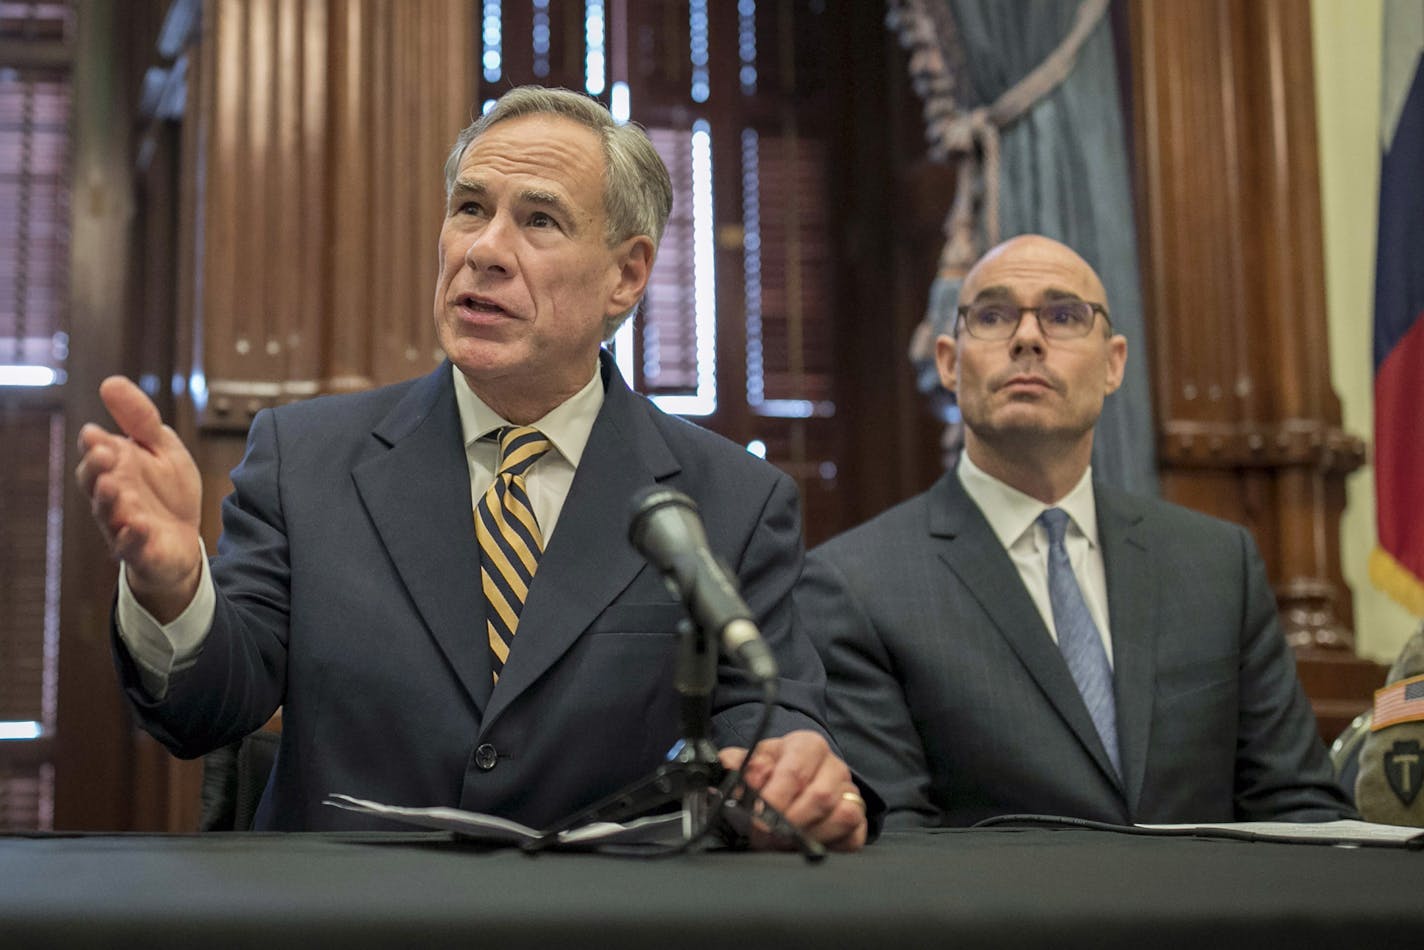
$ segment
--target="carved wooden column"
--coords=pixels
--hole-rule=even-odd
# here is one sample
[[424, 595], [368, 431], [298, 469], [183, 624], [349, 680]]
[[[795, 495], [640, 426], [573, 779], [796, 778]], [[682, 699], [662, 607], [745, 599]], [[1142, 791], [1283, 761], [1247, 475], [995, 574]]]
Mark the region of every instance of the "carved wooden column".
[[473, 5], [459, 0], [402, 3], [397, 0], [206, 0], [202, 27], [191, 52], [182, 173], [184, 252], [191, 254], [179, 274], [177, 379], [190, 382], [174, 406], [178, 430], [193, 448], [204, 476], [205, 533], [212, 544], [218, 531], [218, 505], [229, 489], [227, 473], [240, 457], [247, 427], [258, 409], [319, 394], [363, 389], [427, 372], [439, 358], [429, 309], [435, 276], [435, 247], [443, 211], [443, 161], [450, 144], [475, 113], [477, 42]]
[[[1168, 498], [1250, 526], [1270, 566], [1287, 637], [1297, 650], [1325, 732], [1362, 706], [1378, 671], [1369, 663], [1360, 668], [1353, 656], [1352, 603], [1340, 572], [1338, 524], [1344, 500], [1343, 479], [1363, 462], [1362, 440], [1342, 431], [1339, 403], [1329, 384], [1309, 4], [1303, 0], [1133, 0], [1131, 11], [1138, 182], [1145, 298], [1153, 348], [1162, 486]], [[1348, 681], [1343, 705], [1323, 705], [1323, 694]], [[1329, 670], [1322, 677], [1304, 667], [1322, 662]]]
[[[197, 461], [203, 480], [203, 533], [211, 551], [216, 545], [221, 500], [230, 490], [228, 473], [241, 457], [250, 420], [261, 408], [325, 393], [357, 390], [426, 373], [440, 359], [431, 316], [438, 234], [444, 209], [443, 162], [459, 130], [477, 113], [477, 5], [461, 0], [204, 0], [200, 25], [182, 53], [186, 84], [176, 160], [168, 179], [148, 174], [144, 207], [178, 206], [173, 286], [145, 277], [145, 300], [171, 294], [172, 309], [144, 307], [129, 317], [146, 338], [155, 319], [174, 321], [174, 364], [145, 373], [172, 385], [172, 393], [156, 392]], [[192, 830], [201, 775], [195, 763], [143, 766], [163, 778], [144, 792], [155, 799], [142, 825]], [[141, 753], [163, 760], [156, 746], [140, 744]]]
[[204, 69], [195, 118], [200, 125], [197, 165], [203, 172], [196, 232], [201, 247], [192, 321], [196, 329], [193, 368], [206, 382], [206, 402], [195, 400], [200, 428], [244, 430], [257, 408], [325, 392], [361, 389], [425, 372], [435, 359], [436, 347], [428, 310], [443, 201], [442, 161], [451, 141], [472, 116], [476, 51], [472, 4], [450, 0], [407, 5], [389, 0], [210, 0], [203, 37]]

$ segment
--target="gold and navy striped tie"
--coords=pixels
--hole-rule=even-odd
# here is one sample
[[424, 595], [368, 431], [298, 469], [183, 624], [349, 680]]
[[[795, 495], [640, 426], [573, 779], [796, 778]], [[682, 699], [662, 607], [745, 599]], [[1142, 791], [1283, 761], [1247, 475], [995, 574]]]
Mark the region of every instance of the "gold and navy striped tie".
[[552, 445], [538, 430], [530, 427], [506, 427], [497, 433], [500, 446], [500, 462], [494, 481], [475, 507], [474, 517], [481, 554], [481, 582], [487, 605], [488, 638], [492, 654], [493, 676], [496, 683], [508, 657], [523, 605], [543, 547], [543, 540], [523, 479], [527, 471]]

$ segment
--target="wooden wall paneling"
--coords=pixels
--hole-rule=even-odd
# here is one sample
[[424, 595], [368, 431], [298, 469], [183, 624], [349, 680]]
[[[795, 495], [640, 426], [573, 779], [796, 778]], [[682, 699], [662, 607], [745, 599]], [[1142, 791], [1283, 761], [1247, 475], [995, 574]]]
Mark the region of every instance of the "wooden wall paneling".
[[[430, 311], [439, 264], [437, 242], [445, 207], [443, 164], [460, 131], [477, 117], [480, 109], [478, 19], [475, 9], [459, 0], [446, 0], [442, 15], [427, 20], [430, 69], [421, 75], [435, 94], [428, 100], [433, 107], [420, 110], [422, 148], [412, 216], [417, 222], [416, 235], [411, 247], [417, 314], [412, 323], [410, 358], [415, 366], [428, 353], [435, 362], [444, 357], [437, 343]], [[432, 185], [424, 184], [427, 174]]]
[[834, 101], [843, 104], [827, 117], [836, 147], [832, 149], [833, 200], [830, 223], [837, 235], [838, 305], [834, 386], [842, 449], [837, 476], [846, 527], [858, 524], [929, 486], [942, 471], [939, 420], [932, 414], [929, 398], [917, 392], [908, 354], [912, 333], [924, 314], [943, 239], [942, 222], [953, 198], [955, 169], [927, 159], [920, 102], [909, 86], [906, 53], [884, 26], [884, 3], [848, 5], [840, 29], [831, 34], [827, 62], [845, 64], [827, 73]]
[[[632, 110], [646, 126], [679, 128], [691, 123], [686, 116], [692, 68], [688, 56], [688, 6], [686, 0], [652, 0], [625, 4], [630, 39], [628, 55], [629, 82], [640, 90]], [[581, 75], [571, 88], [582, 88]]]
[[[527, 0], [502, 3], [502, 32], [501, 37], [502, 79], [496, 90], [489, 90], [494, 94], [510, 86], [510, 77], [534, 77], [534, 53], [532, 41], [534, 20], [533, 4]], [[476, 47], [474, 54], [478, 59], [481, 51]], [[541, 78], [535, 77], [542, 84], [548, 84]], [[581, 76], [579, 86], [569, 88], [582, 88]]]
[[[367, 372], [373, 385], [387, 381], [387, 352], [394, 291], [388, 249], [397, 238], [394, 230], [397, 195], [393, 193], [395, 154], [401, 147], [398, 100], [392, 88], [396, 78], [395, 48], [397, 24], [391, 20], [389, 0], [376, 0], [368, 9], [370, 16], [365, 55], [369, 58], [364, 73], [367, 103], [363, 136], [370, 158], [368, 188], [354, 204], [366, 217], [368, 229], [358, 257], [336, 262], [336, 279], [345, 282], [358, 277], [366, 283], [366, 333], [369, 339], [369, 364]], [[333, 332], [360, 332], [349, 321], [333, 314]], [[337, 204], [350, 204], [347, 194]]]
[[[196, 362], [194, 315], [198, 308], [196, 296], [202, 286], [195, 271], [205, 237], [199, 221], [200, 203], [194, 157], [203, 152], [212, 129], [206, 122], [212, 111], [206, 100], [216, 86], [212, 73], [213, 56], [203, 56], [204, 41], [200, 34], [175, 58], [185, 60], [185, 119], [177, 125], [163, 119], [149, 167], [140, 167], [140, 218], [146, 222], [142, 268], [134, 270], [143, 288], [141, 307], [129, 310], [124, 321], [146, 341], [167, 337], [164, 348], [146, 342], [125, 357], [125, 367], [157, 376], [156, 404], [202, 465], [205, 446], [198, 438], [193, 403], [186, 396]], [[202, 771], [202, 761], [173, 759], [158, 742], [132, 725], [132, 715], [125, 709], [119, 714], [132, 733], [128, 787], [106, 793], [130, 803], [123, 828], [139, 830], [191, 831], [197, 828]], [[218, 503], [227, 487], [204, 486], [203, 533], [209, 547], [215, 546]], [[206, 27], [212, 23], [211, 13], [201, 20]], [[98, 801], [105, 792], [91, 792]]]
[[302, 287], [310, 278], [301, 229], [304, 177], [302, 135], [304, 102], [301, 9], [301, 0], [273, 0], [272, 25], [275, 74], [272, 85], [273, 109], [268, 183], [267, 242], [263, 250], [268, 262], [268, 323], [262, 345], [284, 397], [292, 394], [293, 384], [302, 379], [300, 362], [302, 313]]
[[[679, 91], [690, 123], [700, 118], [709, 122], [711, 142], [716, 331], [717, 395], [716, 423], [718, 431], [744, 446], [769, 426], [754, 416], [748, 403], [748, 339], [744, 251], [742, 159], [741, 137], [743, 114], [740, 89], [734, 72], [708, 64], [709, 96], [699, 104], [690, 99], [691, 66], [686, 74], [688, 84]], [[706, 39], [709, 47], [736, 48], [738, 20], [736, 4], [708, 4]], [[690, 63], [690, 31], [685, 4], [680, 4], [684, 14], [675, 37], [683, 58]], [[783, 274], [787, 262], [766, 260], [763, 270]], [[805, 484], [797, 472], [790, 472], [804, 496]], [[794, 455], [778, 458], [777, 462], [800, 461]], [[789, 439], [784, 447], [794, 453]], [[764, 82], [775, 82], [774, 77], [766, 76]], [[763, 219], [763, 228], [774, 224]]]
[[373, 303], [375, 380], [382, 383], [405, 379], [427, 368], [426, 354], [414, 347], [414, 323], [425, 316], [423, 306], [428, 300], [428, 268], [420, 268], [414, 251], [419, 241], [423, 247], [434, 246], [436, 232], [418, 233], [429, 217], [418, 212], [438, 201], [442, 192], [435, 186], [435, 170], [443, 157], [424, 148], [420, 133], [421, 101], [435, 103], [434, 90], [420, 69], [426, 24], [442, 11], [443, 5], [426, 4], [401, 17], [400, 10], [384, 28], [384, 67], [376, 69], [386, 90], [372, 130], [372, 142], [379, 157], [375, 188], [381, 200], [373, 212], [377, 223], [365, 260], [378, 283]]
[[209, 30], [211, 92], [203, 94], [203, 140], [196, 164], [204, 185], [198, 219], [201, 246], [195, 326], [196, 368], [207, 379], [208, 399], [197, 419], [203, 430], [243, 432], [258, 408], [320, 393], [356, 390], [418, 374], [433, 365], [434, 335], [424, 316], [433, 276], [428, 255], [438, 233], [442, 196], [441, 165], [448, 144], [472, 112], [471, 5], [450, 0], [414, 5], [378, 0], [211, 0]]
[[[123, 321], [115, 319], [116, 303], [127, 299], [132, 213], [132, 103], [125, 98], [127, 65], [118, 29], [119, 13], [105, 0], [79, 0], [72, 75], [73, 88], [69, 324], [73, 344], [67, 366], [70, 381], [63, 391], [65, 474], [78, 463], [77, 434], [82, 423], [109, 418], [98, 397], [97, 384], [103, 377], [121, 370]], [[54, 759], [55, 777], [54, 826], [58, 829], [121, 829], [131, 827], [134, 729], [112, 673], [108, 616], [117, 571], [88, 516], [88, 498], [66, 478], [62, 535], [62, 582]]]
[[300, 293], [309, 252], [292, 220], [304, 218], [303, 159], [304, 116], [308, 98], [301, 55], [305, 50], [302, 19], [306, 6], [290, 0], [214, 0], [206, 9], [203, 48], [213, 65], [203, 75], [212, 83], [198, 97], [190, 119], [200, 125], [198, 150], [193, 158], [199, 182], [197, 220], [199, 238], [194, 325], [194, 370], [206, 383], [206, 400], [197, 400], [197, 422], [205, 431], [243, 433], [257, 409], [310, 391], [310, 384], [290, 384], [291, 348], [306, 343]]
[[[585, 89], [586, 0], [551, 0], [549, 7], [551, 29], [550, 76], [541, 84], [579, 90]], [[654, 5], [660, 2], [666, 18], [675, 19], [680, 13], [684, 31], [687, 20], [686, 0], [653, 0]], [[634, 0], [635, 3], [648, 3], [650, 0]]]
[[[1361, 443], [1342, 432], [1339, 402], [1330, 387], [1319, 196], [1319, 178], [1309, 12], [1296, 9], [1299, 5], [1268, 4], [1247, 5], [1253, 35], [1259, 35], [1265, 50], [1261, 97], [1272, 105], [1269, 128], [1270, 232], [1259, 242], [1266, 256], [1264, 286], [1273, 303], [1266, 303], [1273, 334], [1272, 352], [1285, 354], [1294, 371], [1275, 374], [1272, 380], [1279, 424], [1278, 442], [1288, 447], [1288, 461], [1281, 471], [1277, 516], [1281, 545], [1281, 591], [1288, 627], [1298, 646], [1353, 647], [1349, 595], [1340, 572], [1338, 534], [1340, 508], [1330, 511], [1328, 482], [1339, 484], [1362, 460]], [[1270, 239], [1280, 233], [1298, 236], [1293, 243]]]
[[199, 342], [195, 370], [206, 380], [209, 396], [203, 423], [219, 422], [246, 427], [237, 416], [239, 409], [224, 385], [226, 381], [247, 378], [238, 355], [237, 341], [244, 331], [238, 303], [239, 276], [236, 270], [241, 207], [240, 182], [251, 180], [242, 164], [245, 106], [243, 99], [246, 15], [246, 4], [235, 0], [216, 0], [208, 5], [205, 33], [213, 48], [211, 82], [205, 104], [208, 135], [205, 144], [203, 179], [201, 186], [203, 242], [199, 296], [194, 317]]
[[[438, 357], [428, 313], [434, 246], [442, 212], [441, 161], [455, 133], [474, 113], [473, 9], [461, 0], [416, 5], [368, 0], [205, 0], [200, 32], [188, 49], [186, 116], [157, 152], [141, 188], [134, 185], [131, 155], [130, 43], [142, 32], [140, 59], [152, 59], [152, 39], [146, 26], [121, 30], [108, 3], [79, 0], [75, 120], [72, 321], [71, 385], [66, 389], [66, 445], [72, 447], [79, 423], [107, 418], [97, 398], [96, 381], [109, 373], [136, 368], [157, 378], [159, 401], [177, 392], [170, 418], [193, 452], [204, 480], [203, 535], [215, 547], [221, 499], [231, 490], [227, 472], [241, 459], [249, 420], [259, 407], [316, 393], [369, 386], [375, 374], [404, 377], [425, 371]], [[55, 740], [57, 828], [189, 830], [196, 825], [201, 763], [172, 760], [152, 739], [136, 734], [114, 683], [108, 642], [113, 566], [84, 514], [88, 503], [71, 488], [66, 498], [58, 721]], [[380, 228], [369, 217], [373, 189], [383, 189]], [[141, 234], [150, 256], [130, 265], [132, 241]], [[154, 351], [171, 326], [172, 353]], [[131, 196], [145, 202], [136, 231]], [[124, 320], [115, 320], [116, 301], [123, 301]]]
[[[450, 26], [444, 20], [449, 7], [442, 5], [434, 14], [413, 22], [403, 45], [402, 86], [406, 124], [398, 179], [394, 184], [401, 199], [402, 211], [398, 218], [403, 228], [392, 249], [400, 290], [392, 311], [393, 333], [392, 353], [399, 358], [394, 375], [405, 379], [430, 365], [430, 347], [423, 344], [422, 330], [432, 325], [430, 306], [435, 280], [432, 265], [440, 221], [432, 217], [431, 210], [444, 208], [443, 165], [447, 150], [443, 141], [429, 146], [427, 129], [432, 125], [428, 111], [419, 108], [421, 101], [429, 101], [439, 111], [451, 94], [428, 76], [423, 64], [435, 54], [435, 40], [430, 27]], [[457, 91], [469, 106], [473, 102], [474, 90], [468, 86]], [[445, 134], [453, 142], [457, 132], [453, 122]], [[471, 55], [467, 45], [463, 56]]]
[[[1249, 523], [1252, 519], [1236, 470], [1208, 468], [1223, 431], [1237, 417], [1254, 418], [1259, 412], [1249, 378], [1248, 315], [1243, 275], [1241, 154], [1234, 75], [1241, 57], [1225, 19], [1197, 16], [1189, 3], [1152, 8], [1155, 16], [1142, 18], [1138, 66], [1142, 91], [1135, 99], [1157, 119], [1139, 123], [1141, 161], [1148, 165], [1147, 218], [1138, 232], [1146, 237], [1144, 266], [1154, 278], [1146, 283], [1153, 313], [1178, 315], [1154, 325], [1152, 362], [1157, 383], [1156, 402], [1162, 423], [1163, 455], [1176, 464], [1163, 464], [1162, 485], [1166, 497], [1231, 520]], [[1214, 139], [1206, 141], [1202, 130], [1214, 130]]]
[[445, 212], [444, 163], [459, 133], [478, 113], [477, 65], [479, 52], [477, 41], [477, 17], [469, 5], [446, 4], [441, 16], [423, 17], [417, 66], [420, 84], [436, 93], [426, 100], [434, 107], [417, 110], [415, 170], [408, 183], [409, 217], [415, 230], [404, 252], [412, 284], [409, 319], [404, 340], [405, 364], [413, 368], [437, 363], [443, 356], [435, 337], [431, 308], [439, 265], [437, 243]]
[[[391, 187], [399, 199], [398, 230], [386, 250], [390, 257], [397, 288], [389, 316], [391, 379], [405, 379], [431, 366], [429, 347], [423, 344], [422, 329], [431, 325], [430, 303], [435, 279], [432, 264], [441, 220], [432, 218], [431, 210], [444, 208], [443, 169], [447, 143], [428, 144], [431, 112], [444, 113], [444, 103], [452, 94], [424, 69], [424, 61], [435, 53], [430, 23], [447, 27], [448, 4], [439, 4], [425, 17], [411, 20], [398, 47], [401, 132], [396, 175]], [[467, 86], [458, 91], [468, 107], [473, 103], [474, 91]], [[452, 143], [458, 130], [453, 122], [445, 134]], [[430, 103], [427, 109], [421, 109], [421, 102]], [[468, 45], [463, 55], [470, 56]]]
[[[202, 480], [202, 536], [209, 552], [215, 552], [221, 529], [221, 501], [233, 490], [228, 473], [240, 461], [245, 447], [245, 431], [261, 400], [234, 385], [244, 377], [229, 375], [236, 338], [233, 325], [237, 280], [232, 267], [236, 236], [233, 204], [238, 199], [234, 102], [229, 91], [224, 99], [221, 89], [241, 80], [235, 64], [224, 61], [239, 48], [227, 18], [236, 15], [229, 0], [210, 0], [205, 7], [202, 34], [190, 48], [188, 106], [183, 125], [184, 156], [179, 173], [181, 231], [188, 237], [180, 242], [177, 336], [179, 359], [174, 373], [188, 382], [185, 398], [174, 401], [175, 428], [192, 452]], [[201, 760], [185, 762], [170, 757], [152, 740], [140, 741], [140, 760], [149, 771], [164, 767], [168, 780], [162, 811], [148, 816], [147, 821], [163, 821], [165, 831], [196, 831], [201, 810]]]
[[[412, 211], [418, 206], [409, 186], [419, 173], [415, 113], [422, 90], [418, 73], [411, 68], [414, 54], [418, 54], [418, 17], [397, 15], [387, 28], [391, 96], [385, 121], [377, 124], [374, 138], [388, 141], [386, 179], [378, 188], [391, 196], [388, 226], [377, 233], [368, 256], [369, 264], [385, 281], [384, 301], [372, 318], [379, 322], [381, 333], [374, 350], [376, 380], [390, 383], [414, 375], [406, 368], [407, 328], [416, 314], [413, 277], [407, 252], [415, 238]], [[382, 135], [382, 125], [389, 131]]]
[[400, 184], [404, 201], [398, 218], [403, 227], [397, 255], [402, 290], [394, 312], [396, 349], [401, 358], [398, 379], [426, 372], [444, 358], [435, 336], [431, 307], [438, 268], [437, 243], [445, 210], [444, 162], [459, 132], [479, 114], [478, 80], [478, 10], [462, 0], [444, 0], [425, 6], [416, 31], [408, 37], [407, 72], [401, 83], [412, 120], [401, 153]]
[[[195, 444], [196, 422], [190, 388], [197, 357], [196, 347], [195, 316], [198, 310], [197, 297], [202, 285], [197, 272], [203, 233], [199, 218], [202, 203], [198, 194], [199, 182], [198, 163], [205, 150], [209, 132], [207, 98], [213, 85], [211, 70], [213, 57], [207, 53], [202, 30], [210, 19], [204, 14], [200, 14], [200, 30], [190, 40], [184, 52], [187, 62], [184, 117], [178, 128], [178, 154], [172, 180], [176, 193], [174, 307], [174, 360], [169, 388], [173, 395], [170, 423], [188, 446]], [[205, 507], [203, 514], [204, 530], [212, 522]]]
[[177, 174], [180, 144], [177, 130], [165, 123], [150, 134], [152, 147], [147, 164], [137, 169], [136, 186], [140, 195], [136, 205], [134, 264], [139, 278], [130, 282], [131, 297], [124, 312], [134, 314], [136, 319], [124, 322], [126, 335], [133, 338], [123, 361], [154, 400], [165, 420], [171, 420], [173, 403], [171, 381], [175, 365], [176, 283], [178, 260], [178, 193], [171, 185]]
[[1340, 574], [1338, 526], [1344, 478], [1364, 457], [1361, 441], [1341, 431], [1339, 405], [1329, 385], [1308, 5], [1294, 0], [1187, 0], [1167, 5], [1139, 0], [1130, 5], [1144, 279], [1153, 343], [1162, 485], [1166, 497], [1249, 526], [1267, 560], [1287, 635], [1306, 669], [1316, 648], [1340, 649], [1324, 668], [1305, 677], [1325, 733], [1340, 724], [1341, 703], [1362, 709], [1378, 670], [1371, 664], [1351, 667], [1350, 599]]
[[[178, 245], [189, 232], [181, 226], [182, 191], [179, 186], [183, 136], [181, 128], [164, 122], [148, 167], [139, 169], [139, 219], [143, 223], [141, 247], [135, 248], [140, 302], [126, 322], [142, 342], [124, 361], [125, 366], [137, 369], [139, 381], [156, 385], [150, 392], [165, 419], [176, 426], [173, 379], [177, 372], [179, 338], [176, 332], [183, 284], [178, 280], [183, 257]], [[199, 818], [198, 795], [202, 780], [202, 761], [176, 759], [148, 734], [135, 730], [133, 750], [133, 804], [129, 828], [178, 832], [196, 830]]]
[[[461, 123], [456, 117], [436, 139], [430, 133], [448, 111], [446, 103], [457, 94], [468, 110], [473, 104], [474, 91], [468, 83], [455, 90], [442, 88], [438, 73], [431, 75], [425, 64], [437, 54], [439, 30], [455, 25], [448, 22], [449, 5], [443, 5], [434, 14], [416, 21], [405, 44], [404, 93], [408, 122], [398, 183], [404, 211], [399, 218], [404, 228], [393, 249], [401, 289], [394, 311], [393, 352], [399, 356], [399, 377], [408, 377], [432, 364], [433, 335], [428, 336], [432, 322], [430, 308], [435, 280], [434, 258], [438, 232], [443, 218], [434, 214], [444, 209], [443, 165], [448, 145], [454, 141]], [[470, 37], [466, 36], [465, 48], [457, 55], [470, 58]], [[432, 103], [429, 111], [418, 108], [423, 100]]]
[[326, 212], [333, 190], [342, 184], [332, 172], [327, 132], [331, 121], [330, 80], [330, 0], [289, 0], [296, 8], [300, 41], [296, 49], [300, 80], [300, 118], [294, 159], [297, 187], [287, 207], [286, 225], [299, 239], [294, 259], [299, 261], [298, 289], [295, 295], [296, 313], [287, 342], [287, 385], [294, 398], [317, 392], [324, 374], [324, 325], [331, 303], [324, 275], [330, 258], [331, 231]]
[[331, 76], [333, 103], [331, 111], [330, 188], [331, 255], [325, 277], [328, 306], [324, 308], [323, 352], [327, 355], [322, 391], [337, 392], [367, 389], [374, 383], [370, 375], [370, 335], [366, 322], [373, 302], [366, 256], [371, 239], [374, 159], [368, 136], [372, 129], [372, 104], [368, 92], [375, 83], [368, 73], [374, 40], [373, 4], [368, 0], [346, 0], [331, 7]]
[[256, 389], [254, 396], [273, 395], [282, 377], [282, 364], [270, 347], [281, 318], [284, 262], [278, 257], [279, 176], [277, 135], [281, 65], [276, 56], [277, 35], [276, 0], [248, 0], [248, 27], [243, 36], [247, 54], [242, 94], [246, 104], [244, 152], [246, 175], [237, 185], [240, 207], [237, 254], [233, 263], [237, 276], [234, 324], [239, 329], [235, 344], [241, 374], [237, 377]]
[[[1160, 114], [1159, 123], [1145, 123], [1156, 136], [1138, 151], [1149, 165], [1151, 221], [1142, 233], [1150, 236], [1146, 262], [1153, 275], [1154, 313], [1181, 315], [1179, 319], [1158, 322], [1153, 364], [1158, 382], [1157, 402], [1171, 434], [1173, 425], [1188, 425], [1192, 435], [1182, 439], [1180, 454], [1188, 458], [1197, 446], [1196, 434], [1233, 417], [1240, 394], [1222, 386], [1224, 362], [1245, 356], [1238, 328], [1247, 310], [1241, 297], [1239, 232], [1232, 211], [1240, 196], [1235, 172], [1241, 157], [1232, 129], [1231, 84], [1212, 72], [1230, 72], [1235, 59], [1229, 45], [1221, 51], [1218, 24], [1192, 18], [1184, 5], [1173, 5], [1145, 24], [1147, 49], [1140, 58], [1148, 74], [1141, 103]], [[1217, 139], [1207, 144], [1194, 129], [1214, 129]]]
[[[443, 163], [459, 132], [480, 115], [479, 53], [476, 10], [462, 0], [445, 0], [444, 14], [432, 26], [441, 42], [443, 53], [438, 56], [434, 88], [438, 91], [437, 108], [421, 111], [431, 119], [432, 152], [438, 159], [436, 174], [438, 203], [426, 212], [429, 226], [422, 228], [422, 253], [432, 295], [436, 274], [436, 240], [444, 212]], [[435, 346], [434, 330], [430, 321], [425, 321], [427, 340]]]
[[[219, 168], [213, 161], [217, 135], [218, 46], [217, 42], [218, 0], [209, 0], [204, 6], [199, 34], [188, 48], [189, 68], [177, 185], [179, 192], [179, 234], [175, 339], [175, 391], [186, 398], [174, 399], [172, 425], [194, 455], [205, 481], [202, 508], [202, 536], [210, 549], [215, 549], [219, 524], [219, 504], [227, 490], [214, 491], [206, 482], [207, 469], [203, 463], [204, 435], [200, 428], [206, 413], [206, 375], [210, 367], [205, 352], [215, 328], [205, 327], [210, 309], [207, 302], [219, 275], [207, 273], [208, 256], [218, 233], [216, 223]], [[239, 434], [229, 433], [227, 438], [238, 438]]]
[[[1331, 468], [1341, 475], [1359, 460], [1359, 443], [1339, 431], [1339, 408], [1328, 383], [1311, 70], [1307, 10], [1292, 2], [1190, 2], [1134, 7], [1140, 161], [1144, 163], [1146, 266], [1154, 323], [1164, 485], [1171, 496], [1252, 526], [1264, 549], [1282, 554], [1271, 563], [1284, 598], [1308, 601], [1317, 616], [1321, 597], [1346, 596], [1338, 569], [1338, 540], [1332, 535], [1324, 480]], [[1311, 636], [1346, 644], [1348, 620], [1320, 627]], [[1265, 478], [1271, 490], [1226, 491], [1234, 478], [1242, 487]]]

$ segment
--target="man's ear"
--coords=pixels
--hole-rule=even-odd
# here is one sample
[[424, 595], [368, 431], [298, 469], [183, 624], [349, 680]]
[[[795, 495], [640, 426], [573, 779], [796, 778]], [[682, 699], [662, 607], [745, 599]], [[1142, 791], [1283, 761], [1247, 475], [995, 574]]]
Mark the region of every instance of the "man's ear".
[[942, 334], [935, 339], [935, 358], [939, 376], [942, 386], [951, 392], [957, 392], [956, 360], [957, 356], [957, 343], [953, 336], [946, 334]]
[[645, 235], [639, 235], [628, 239], [615, 251], [615, 263], [618, 268], [618, 280], [609, 297], [605, 314], [610, 316], [627, 312], [636, 304], [643, 294], [649, 279], [655, 251], [652, 239]]
[[1110, 395], [1119, 389], [1123, 382], [1127, 355], [1127, 340], [1122, 334], [1116, 334], [1108, 340], [1108, 353], [1107, 372], [1105, 380], [1105, 396]]

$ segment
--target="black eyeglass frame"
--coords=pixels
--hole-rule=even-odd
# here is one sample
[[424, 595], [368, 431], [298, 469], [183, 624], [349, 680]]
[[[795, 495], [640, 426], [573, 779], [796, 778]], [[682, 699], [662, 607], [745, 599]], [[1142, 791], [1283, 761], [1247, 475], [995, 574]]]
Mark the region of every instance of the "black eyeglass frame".
[[[994, 301], [984, 302], [957, 306], [957, 324], [962, 325], [967, 333], [977, 340], [988, 342], [1002, 342], [1012, 338], [1016, 332], [1023, 313], [1027, 311], [1032, 312], [1045, 339], [1063, 340], [1082, 339], [1090, 335], [1097, 319], [1085, 324], [1084, 333], [1065, 336], [1049, 329], [1043, 320], [1042, 311], [1046, 308], [1064, 304], [1079, 304], [1088, 306], [1094, 315], [1101, 315], [1111, 331], [1112, 324], [1110, 315], [1104, 304], [1074, 299], [1055, 300], [1038, 306], [1021, 306]], [[967, 318], [969, 311], [978, 305], [989, 306], [1000, 306], [1017, 311], [1018, 321], [1004, 325], [1010, 328], [1006, 335], [986, 337], [975, 332]]]

